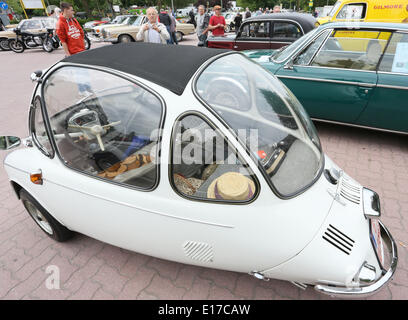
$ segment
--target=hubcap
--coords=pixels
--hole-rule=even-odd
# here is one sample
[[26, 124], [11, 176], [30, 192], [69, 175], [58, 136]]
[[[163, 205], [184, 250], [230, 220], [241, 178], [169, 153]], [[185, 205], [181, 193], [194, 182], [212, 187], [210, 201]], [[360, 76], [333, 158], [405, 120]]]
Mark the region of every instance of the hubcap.
[[47, 220], [37, 208], [34, 204], [26, 200], [23, 201], [25, 207], [29, 213], [38, 225], [47, 233], [51, 235], [53, 234], [53, 231], [48, 221]]

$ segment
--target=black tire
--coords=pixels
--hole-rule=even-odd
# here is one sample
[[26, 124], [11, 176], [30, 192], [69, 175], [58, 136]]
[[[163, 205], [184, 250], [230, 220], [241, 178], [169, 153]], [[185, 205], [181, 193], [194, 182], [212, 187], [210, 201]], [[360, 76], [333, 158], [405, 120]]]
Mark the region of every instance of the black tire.
[[16, 53], [23, 53], [25, 49], [25, 45], [24, 45], [23, 41], [15, 39], [11, 39], [9, 42], [10, 49]]
[[54, 49], [53, 43], [51, 38], [48, 37], [44, 40], [43, 45], [43, 50], [49, 53], [51, 53]]
[[176, 38], [178, 43], [179, 42], [183, 40], [183, 34], [181, 32], [177, 31], [176, 34]]
[[91, 47], [91, 42], [89, 38], [87, 37], [84, 38], [85, 44], [85, 50], [89, 50]]
[[128, 43], [133, 42], [133, 38], [131, 36], [127, 35], [121, 35], [118, 39], [118, 43]]
[[4, 51], [9, 51], [11, 50], [9, 46], [9, 39], [5, 38], [1, 38], [3, 39], [0, 39], [0, 49]]
[[51, 214], [46, 210], [25, 190], [21, 188], [20, 194], [20, 198], [24, 206], [28, 212], [31, 217], [45, 234], [59, 242], [63, 242], [69, 240], [74, 234], [74, 233], [61, 224], [51, 216]]
[[225, 32], [227, 33], [231, 32], [231, 26], [230, 25], [226, 25], [225, 28]]

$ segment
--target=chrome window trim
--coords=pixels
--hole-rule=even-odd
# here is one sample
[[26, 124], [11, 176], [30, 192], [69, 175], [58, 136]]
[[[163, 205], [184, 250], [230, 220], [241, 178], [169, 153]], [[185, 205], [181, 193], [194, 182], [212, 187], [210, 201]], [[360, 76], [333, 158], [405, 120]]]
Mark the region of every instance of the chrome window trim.
[[[240, 205], [247, 205], [251, 204], [257, 200], [261, 191], [261, 185], [257, 176], [248, 163], [241, 154], [232, 141], [228, 139], [219, 127], [208, 117], [204, 114], [198, 111], [191, 110], [182, 113], [176, 118], [172, 127], [169, 154], [168, 175], [169, 173], [169, 183], [175, 193], [186, 200], [198, 202], [203, 202], [215, 204]], [[183, 120], [184, 118], [189, 116], [194, 116], [201, 119], [204, 122], [220, 136], [228, 146], [235, 151], [237, 155], [237, 159], [241, 160], [243, 163], [241, 164], [243, 168], [249, 168], [248, 173], [252, 173], [251, 177], [255, 185], [256, 190], [254, 190], [252, 199], [242, 201], [224, 200], [195, 197], [184, 194], [175, 187], [173, 171], [173, 155], [175, 136], [174, 136], [176, 127], [179, 121]]]
[[[300, 51], [301, 51], [310, 44], [313, 40], [321, 35], [321, 34], [327, 30], [327, 28], [324, 28], [321, 32], [317, 33], [316, 34], [316, 35], [307, 41], [307, 42], [295, 49], [294, 53], [292, 53], [292, 55], [285, 59], [281, 60], [275, 60], [272, 56], [272, 61], [275, 63], [282, 63], [287, 61], [293, 59], [293, 57], [298, 55]], [[332, 28], [331, 30], [333, 30]], [[311, 30], [310, 32], [312, 32]]]
[[[313, 38], [316, 39], [325, 32], [327, 33], [326, 37], [322, 42], [322, 43], [313, 55], [309, 60], [307, 64], [303, 65], [298, 65], [294, 64], [294, 66], [309, 66], [310, 64], [314, 59], [320, 52], [323, 46], [325, 45], [333, 31], [333, 29], [326, 29], [321, 33], [320, 33], [318, 37]], [[308, 45], [305, 49], [299, 52], [293, 57], [292, 61], [295, 61], [299, 56], [302, 53], [310, 46]], [[313, 41], [309, 44], [311, 45], [313, 42]], [[327, 32], [329, 30], [330, 32]]]
[[[304, 47], [309, 45], [311, 41], [317, 37], [323, 32], [328, 29], [335, 30], [339, 30], [348, 29], [345, 27], [339, 27], [329, 28], [329, 26], [325, 28], [321, 31], [322, 32], [317, 33], [306, 43], [303, 44], [300, 49], [296, 49], [292, 55], [286, 59], [280, 60], [276, 60], [272, 58], [272, 61], [276, 63], [283, 63], [292, 58], [299, 53], [299, 51], [304, 49]], [[361, 29], [357, 24], [356, 27], [352, 26], [347, 30], [370, 30], [385, 31], [383, 30], [397, 32], [408, 33], [408, 30], [403, 30], [385, 26], [378, 27], [370, 26], [365, 26]], [[309, 31], [312, 32], [313, 30]]]
[[[272, 24], [276, 21], [286, 21], [293, 22], [293, 23], [298, 25], [299, 26], [301, 31], [302, 31], [302, 36], [305, 35], [304, 29], [303, 28], [297, 21], [290, 19], [273, 19], [267, 20], [263, 19], [265, 20], [254, 20], [248, 21], [245, 23], [260, 22], [268, 22], [271, 24], [270, 27], [270, 34], [273, 35]], [[240, 31], [244, 26], [244, 20], [240, 28]], [[273, 37], [271, 36], [270, 38], [272, 42]]]
[[311, 65], [307, 66], [300, 65], [300, 67], [312, 68], [329, 69], [337, 70], [350, 71], [362, 72], [371, 73], [375, 73], [378, 71], [372, 70], [365, 70], [353, 69], [349, 69], [333, 67], [329, 67], [315, 66]]
[[283, 78], [301, 80], [305, 80], [319, 82], [337, 83], [339, 84], [352, 85], [372, 88], [376, 86], [376, 84], [367, 83], [350, 81], [335, 80], [319, 78], [298, 77], [294, 76], [278, 75], [277, 75], [278, 78]]
[[[47, 128], [42, 105], [43, 105], [41, 95], [37, 95], [33, 100], [33, 102], [30, 108], [29, 117], [29, 129], [30, 135], [33, 141], [35, 146], [46, 156], [51, 159], [53, 159], [56, 153], [54, 148], [51, 142]], [[36, 132], [36, 128], [35, 124], [36, 120], [36, 112], [37, 108], [41, 109], [39, 111], [43, 119], [44, 124], [44, 128], [46, 132], [48, 138], [50, 142], [50, 146], [52, 151], [51, 153], [41, 144], [37, 138]], [[38, 102], [40, 105], [38, 106], [34, 105]]]
[[235, 51], [230, 51], [213, 57], [205, 62], [201, 66], [196, 72], [192, 78], [191, 85], [193, 94], [199, 101], [225, 128], [231, 132], [238, 142], [246, 152], [258, 169], [260, 174], [262, 175], [272, 191], [272, 193], [280, 199], [285, 200], [289, 200], [299, 196], [305, 192], [313, 186], [320, 178], [323, 173], [325, 166], [325, 159], [323, 150], [321, 150], [322, 154], [322, 164], [319, 172], [311, 183], [303, 188], [299, 190], [295, 193], [288, 195], [284, 195], [279, 192], [267, 174], [265, 170], [262, 166], [259, 161], [251, 151], [239, 138], [233, 131], [224, 119], [205, 101], [201, 97], [198, 93], [196, 89], [196, 84], [198, 80], [201, 75], [207, 68], [211, 64], [215, 61], [221, 58], [231, 54], [240, 54], [250, 60], [254, 63], [258, 64], [239, 52]]
[[[162, 113], [158, 129], [162, 132], [164, 127], [167, 113], [167, 106], [165, 101], [159, 93], [134, 77], [137, 77], [121, 71], [105, 67], [72, 63], [60, 62], [47, 71], [47, 76], [43, 78], [43, 85], [49, 77], [56, 71], [65, 67], [79, 67], [104, 72], [136, 84], [153, 95], [159, 100], [162, 109]], [[154, 185], [150, 188], [143, 188], [110, 180], [105, 179], [67, 165], [60, 153], [53, 134], [50, 136], [50, 142], [55, 153], [63, 165], [67, 168], [83, 175], [103, 182], [138, 191], [147, 192], [151, 192], [155, 190], [160, 183], [161, 175], [160, 177], [161, 169], [161, 156], [162, 138], [160, 135], [158, 142], [158, 162], [156, 166], [156, 180]], [[45, 87], [41, 84], [41, 100], [43, 108], [43, 115], [47, 133], [52, 132], [52, 130], [43, 92]]]

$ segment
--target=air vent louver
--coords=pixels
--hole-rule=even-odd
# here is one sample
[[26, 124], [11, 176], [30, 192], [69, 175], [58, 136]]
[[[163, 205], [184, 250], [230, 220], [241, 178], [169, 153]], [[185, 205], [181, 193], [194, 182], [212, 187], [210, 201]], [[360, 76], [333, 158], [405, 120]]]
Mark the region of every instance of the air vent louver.
[[340, 184], [340, 195], [344, 198], [354, 203], [359, 205], [361, 202], [362, 187], [360, 185], [350, 178], [346, 176], [344, 176]]
[[183, 246], [184, 251], [186, 255], [187, 256], [192, 259], [204, 262], [212, 262], [214, 257], [213, 250], [212, 246], [208, 244], [204, 243], [200, 243], [192, 241], [187, 241]]
[[330, 224], [326, 231], [322, 237], [325, 240], [335, 247], [348, 255], [352, 252], [352, 249], [354, 245], [355, 241], [333, 226], [331, 225]]

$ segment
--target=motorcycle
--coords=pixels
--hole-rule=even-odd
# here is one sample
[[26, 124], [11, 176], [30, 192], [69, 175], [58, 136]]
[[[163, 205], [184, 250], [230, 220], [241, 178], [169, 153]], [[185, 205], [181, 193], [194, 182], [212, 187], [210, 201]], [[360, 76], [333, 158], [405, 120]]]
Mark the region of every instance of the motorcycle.
[[21, 53], [25, 51], [26, 48], [33, 48], [44, 45], [43, 44], [44, 40], [47, 35], [47, 33], [35, 33], [23, 32], [19, 29], [17, 28], [13, 30], [16, 34], [18, 36], [14, 39], [10, 39], [9, 41], [9, 45], [10, 49], [17, 53]]
[[60, 41], [57, 35], [54, 35], [54, 29], [48, 29], [47, 27], [47, 34], [45, 38], [44, 37], [43, 46], [42, 44], [44, 51], [51, 53], [54, 49], [57, 49], [61, 46]]
[[[47, 34], [43, 42], [43, 49], [47, 52], [51, 53], [54, 49], [58, 49], [61, 45], [62, 46], [60, 41], [57, 35], [54, 35], [54, 29], [47, 29]], [[89, 50], [91, 46], [91, 42], [86, 33], [85, 32], [84, 37], [85, 50]]]

